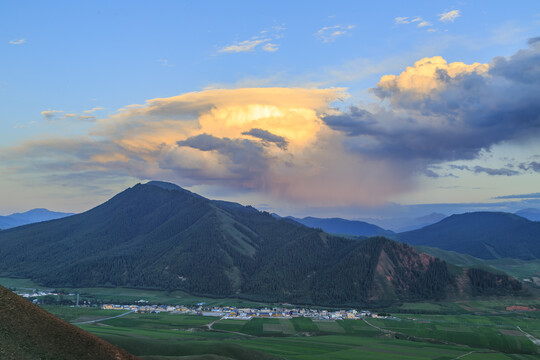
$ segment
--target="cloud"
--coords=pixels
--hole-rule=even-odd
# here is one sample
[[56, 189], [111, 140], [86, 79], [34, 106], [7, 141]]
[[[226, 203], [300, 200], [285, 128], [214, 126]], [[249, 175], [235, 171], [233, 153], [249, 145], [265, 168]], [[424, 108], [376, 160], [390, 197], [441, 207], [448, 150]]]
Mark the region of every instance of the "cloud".
[[518, 175], [521, 173], [520, 172], [513, 170], [505, 168], [496, 169], [492, 168], [488, 168], [479, 166], [475, 166], [472, 170], [476, 173], [485, 173], [489, 175], [500, 176], [513, 176]]
[[266, 43], [262, 48], [264, 51], [269, 52], [274, 52], [278, 50], [279, 49], [279, 45], [271, 43]]
[[527, 170], [531, 170], [535, 172], [540, 172], [540, 162], [532, 161], [533, 162], [525, 163], [521, 163], [519, 166], [520, 169], [527, 171]]
[[173, 181], [184, 186], [200, 185], [215, 186], [241, 192], [249, 191], [284, 201], [320, 205], [364, 203], [368, 204], [382, 202], [386, 195], [402, 191], [410, 183], [394, 176], [395, 170], [372, 159], [348, 152], [341, 143], [343, 135], [329, 127], [321, 118], [321, 114], [336, 112], [330, 104], [347, 96], [343, 89], [244, 88], [231, 90], [220, 89], [189, 93], [167, 98], [152, 99], [139, 106], [127, 106], [108, 118], [96, 120], [87, 136], [79, 138], [50, 138], [31, 141], [1, 153], [2, 163], [12, 163], [17, 169], [48, 180], [53, 174], [57, 181], [75, 182], [84, 174], [94, 177], [101, 172], [122, 179], [132, 177], [143, 180], [158, 179]]
[[45, 110], [47, 111], [42, 111], [41, 114], [45, 119], [50, 120], [54, 119], [55, 118], [57, 114], [61, 113], [64, 111], [56, 110]]
[[422, 21], [418, 23], [417, 27], [429, 27], [433, 25], [430, 22], [426, 21]]
[[100, 110], [102, 110], [105, 108], [101, 107], [95, 107], [89, 110], [84, 110], [83, 113], [90, 114]]
[[14, 45], [21, 45], [25, 43], [26, 41], [26, 39], [22, 38], [20, 39], [14, 39], [9, 41], [9, 44]]
[[510, 195], [494, 197], [493, 199], [540, 199], [540, 193], [530, 193], [528, 194], [522, 194]]
[[439, 21], [446, 22], [454, 22], [456, 18], [458, 18], [460, 15], [460, 11], [458, 10], [452, 10], [447, 12], [439, 14]]
[[[451, 161], [476, 159], [481, 152], [503, 142], [514, 143], [540, 135], [540, 44], [534, 43], [527, 49], [521, 50], [509, 57], [498, 57], [488, 64], [447, 63], [442, 57], [424, 58], [398, 75], [385, 75], [371, 92], [383, 102], [380, 106], [372, 105], [370, 109], [353, 107], [348, 111], [323, 117], [324, 121], [333, 129], [344, 133], [347, 137], [344, 144], [348, 150], [390, 163], [408, 164], [411, 173], [423, 173], [428, 166]], [[503, 169], [493, 169], [478, 167], [474, 171], [494, 175], [516, 175], [515, 170]]]
[[334, 26], [324, 27], [318, 30], [314, 35], [315, 36], [325, 43], [332, 42], [337, 38], [341, 36], [345, 35], [352, 29], [356, 27], [353, 25], [336, 25]]
[[399, 24], [397, 25], [404, 24], [409, 24], [410, 22], [409, 17], [397, 17], [393, 20], [395, 20], [395, 24]]
[[263, 140], [263, 144], [272, 143], [274, 144], [285, 151], [287, 149], [288, 141], [284, 137], [273, 134], [271, 132], [261, 129], [253, 128], [250, 130], [242, 133], [242, 135], [248, 135]]
[[266, 52], [275, 52], [279, 49], [279, 45], [271, 42], [277, 40], [283, 37], [282, 32], [287, 29], [283, 26], [274, 26], [268, 29], [260, 31], [260, 34], [252, 37], [248, 40], [237, 42], [231, 45], [228, 45], [218, 50], [218, 53], [233, 53], [252, 52], [259, 48]]
[[[169, 180], [184, 186], [213, 186], [243, 193], [247, 192], [287, 202], [315, 206], [344, 206], [377, 204], [414, 187], [417, 176], [454, 176], [441, 170], [448, 161], [477, 159], [481, 153], [500, 143], [511, 144], [540, 136], [540, 43], [533, 44], [509, 57], [497, 57], [488, 64], [447, 63], [441, 56], [421, 59], [397, 75], [384, 75], [371, 91], [380, 101], [364, 107], [354, 106], [347, 110], [335, 109], [335, 102], [348, 97], [344, 89], [263, 88], [215, 89], [147, 100], [144, 104], [126, 106], [113, 115], [95, 121], [85, 137], [77, 138], [45, 138], [4, 149], [0, 154], [3, 163], [11, 165], [17, 171], [43, 177], [50, 176], [73, 178], [82, 174], [105, 174], [109, 176]], [[454, 165], [456, 169], [492, 176], [512, 176], [525, 169]], [[536, 171], [535, 160], [523, 164], [528, 169]], [[43, 113], [57, 116], [53, 109]]]
[[250, 52], [254, 51], [257, 45], [258, 45], [265, 42], [270, 41], [270, 39], [263, 39], [259, 40], [248, 40], [244, 41], [231, 45], [225, 47], [219, 50], [218, 52], [223, 53], [231, 53]]
[[[59, 110], [50, 110], [42, 111], [41, 114], [44, 118], [44, 119], [52, 121], [52, 120], [59, 119], [63, 120], [64, 119], [70, 119], [86, 121], [92, 121], [96, 120], [96, 116], [89, 115], [95, 112], [104, 109], [101, 107], [95, 107], [91, 109], [83, 111], [83, 115], [76, 113], [67, 113], [63, 111]], [[58, 117], [60, 114], [64, 114], [62, 116]]]

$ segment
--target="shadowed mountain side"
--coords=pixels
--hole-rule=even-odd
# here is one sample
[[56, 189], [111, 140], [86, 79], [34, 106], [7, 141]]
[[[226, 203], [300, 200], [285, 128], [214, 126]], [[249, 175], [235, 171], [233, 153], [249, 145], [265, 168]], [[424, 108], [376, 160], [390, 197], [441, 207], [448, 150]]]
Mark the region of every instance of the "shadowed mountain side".
[[1, 286], [0, 287], [0, 359], [32, 360], [36, 359], [49, 360], [93, 360], [98, 359], [103, 360], [112, 359], [110, 360], [138, 359], [138, 358], [87, 332], [58, 318]]
[[395, 239], [413, 245], [424, 245], [471, 255], [480, 259], [514, 258], [528, 260], [540, 258], [540, 223], [531, 221], [513, 214], [498, 212], [476, 212], [457, 215], [453, 215], [437, 223], [418, 230], [402, 233], [392, 236]]
[[195, 294], [214, 296], [236, 296], [267, 301], [286, 301], [295, 303], [336, 305], [407, 299], [412, 300], [442, 298], [454, 292], [454, 284], [461, 271], [451, 270], [444, 262], [419, 254], [408, 246], [378, 237], [363, 241], [332, 236], [318, 229], [309, 228], [288, 219], [278, 220], [268, 213], [235, 203], [209, 200], [171, 184], [152, 182], [144, 185], [139, 184], [122, 192], [103, 204], [84, 213], [53, 221], [29, 225], [0, 232], [0, 275], [29, 277], [42, 284], [54, 287], [68, 287], [121, 286], [162, 289], [180, 289]]

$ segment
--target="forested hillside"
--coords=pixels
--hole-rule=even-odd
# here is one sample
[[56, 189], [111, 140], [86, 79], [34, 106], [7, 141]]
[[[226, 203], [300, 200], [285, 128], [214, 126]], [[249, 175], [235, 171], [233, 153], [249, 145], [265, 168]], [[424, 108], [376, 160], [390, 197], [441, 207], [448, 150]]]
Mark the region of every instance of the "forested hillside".
[[[268, 213], [234, 203], [209, 200], [171, 184], [151, 182], [127, 189], [100, 206], [81, 214], [62, 219], [25, 226], [0, 232], [0, 271], [2, 275], [28, 277], [47, 286], [122, 286], [164, 289], [180, 289], [196, 294], [216, 296], [239, 296], [253, 299], [336, 305], [386, 301], [443, 298], [455, 292], [463, 271], [425, 254], [421, 255], [408, 246], [383, 238], [373, 238], [363, 241], [332, 236], [320, 230], [309, 228], [286, 219], [278, 220]], [[499, 291], [507, 293], [519, 292], [518, 286], [508, 286], [504, 283]], [[465, 294], [473, 293], [472, 289], [459, 289]]]
[[498, 212], [475, 212], [450, 216], [437, 223], [418, 230], [397, 234], [393, 238], [412, 245], [421, 245], [440, 248], [474, 256], [482, 259], [513, 258], [528, 260], [540, 258], [540, 222], [534, 222], [514, 214]]

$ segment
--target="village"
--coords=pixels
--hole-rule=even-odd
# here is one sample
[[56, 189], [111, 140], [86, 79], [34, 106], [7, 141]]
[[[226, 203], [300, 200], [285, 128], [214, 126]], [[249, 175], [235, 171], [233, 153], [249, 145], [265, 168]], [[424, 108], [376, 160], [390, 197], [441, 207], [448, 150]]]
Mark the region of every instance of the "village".
[[100, 307], [105, 310], [120, 310], [131, 311], [141, 313], [160, 313], [164, 312], [176, 314], [187, 314], [205, 316], [214, 316], [223, 319], [228, 319], [249, 320], [253, 318], [281, 318], [288, 319], [298, 317], [307, 317], [316, 320], [326, 320], [363, 319], [367, 317], [378, 318], [387, 318], [390, 314], [376, 314], [369, 311], [352, 309], [348, 310], [333, 310], [335, 311], [306, 308], [287, 308], [283, 307], [263, 308], [259, 309], [253, 308], [240, 308], [228, 306], [220, 307], [204, 307], [205, 303], [200, 303], [195, 307], [189, 307], [181, 305], [172, 306], [168, 305], [124, 305], [104, 304]]

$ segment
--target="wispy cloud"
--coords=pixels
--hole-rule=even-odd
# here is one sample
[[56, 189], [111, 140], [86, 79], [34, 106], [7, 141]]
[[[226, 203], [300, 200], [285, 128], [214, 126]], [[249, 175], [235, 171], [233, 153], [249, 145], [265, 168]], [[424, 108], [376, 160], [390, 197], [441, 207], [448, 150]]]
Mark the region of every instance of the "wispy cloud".
[[218, 52], [223, 53], [233, 53], [250, 52], [254, 51], [256, 47], [260, 44], [270, 41], [270, 39], [260, 39], [258, 40], [247, 40], [227, 46], [219, 50]]
[[450, 22], [454, 22], [460, 15], [460, 11], [458, 10], [452, 10], [447, 12], [439, 14], [439, 21], [446, 22], [446, 23]]
[[260, 31], [259, 35], [254, 36], [247, 40], [236, 42], [230, 45], [225, 46], [218, 50], [218, 53], [238, 53], [251, 52], [255, 51], [259, 48], [266, 52], [276, 52], [279, 48], [279, 44], [273, 43], [277, 40], [283, 37], [282, 32], [287, 29], [283, 26], [274, 26], [270, 28]]
[[45, 110], [47, 111], [42, 111], [41, 114], [45, 119], [50, 120], [51, 120], [56, 117], [57, 114], [62, 113], [63, 113], [63, 111], [57, 110]]
[[540, 193], [530, 193], [528, 194], [523, 194], [507, 195], [503, 196], [493, 197], [493, 199], [539, 199], [540, 197]]
[[433, 25], [432, 23], [426, 20], [419, 16], [414, 16], [416, 17], [396, 17], [394, 20], [395, 24], [398, 25], [412, 24], [416, 23], [416, 26], [420, 28], [427, 27], [432, 27]]
[[88, 114], [93, 113], [99, 110], [103, 110], [105, 108], [101, 107], [95, 107], [89, 110], [85, 110], [82, 112]]
[[20, 39], [14, 39], [9, 41], [9, 44], [14, 45], [21, 45], [25, 43], [26, 41], [25, 37]]
[[[82, 114], [76, 113], [68, 113], [64, 111], [60, 110], [50, 110], [42, 111], [41, 114], [44, 119], [52, 121], [52, 120], [59, 119], [63, 120], [64, 119], [71, 119], [87, 121], [91, 121], [96, 120], [96, 117], [91, 115], [97, 111], [103, 110], [103, 107], [95, 107], [88, 110], [83, 110]], [[64, 114], [61, 117], [60, 114]]]
[[429, 27], [433, 25], [430, 22], [426, 21], [422, 21], [420, 22], [419, 22], [417, 26], [420, 27]]
[[354, 25], [335, 25], [333, 26], [323, 27], [317, 31], [314, 35], [315, 36], [325, 43], [332, 42], [337, 38], [346, 34], [356, 26]]
[[271, 43], [266, 43], [262, 48], [264, 51], [269, 52], [274, 52], [278, 50], [279, 49], [279, 45]]
[[396, 17], [395, 20], [395, 24], [399, 24], [397, 25], [404, 24], [409, 24], [410, 22], [409, 17]]

